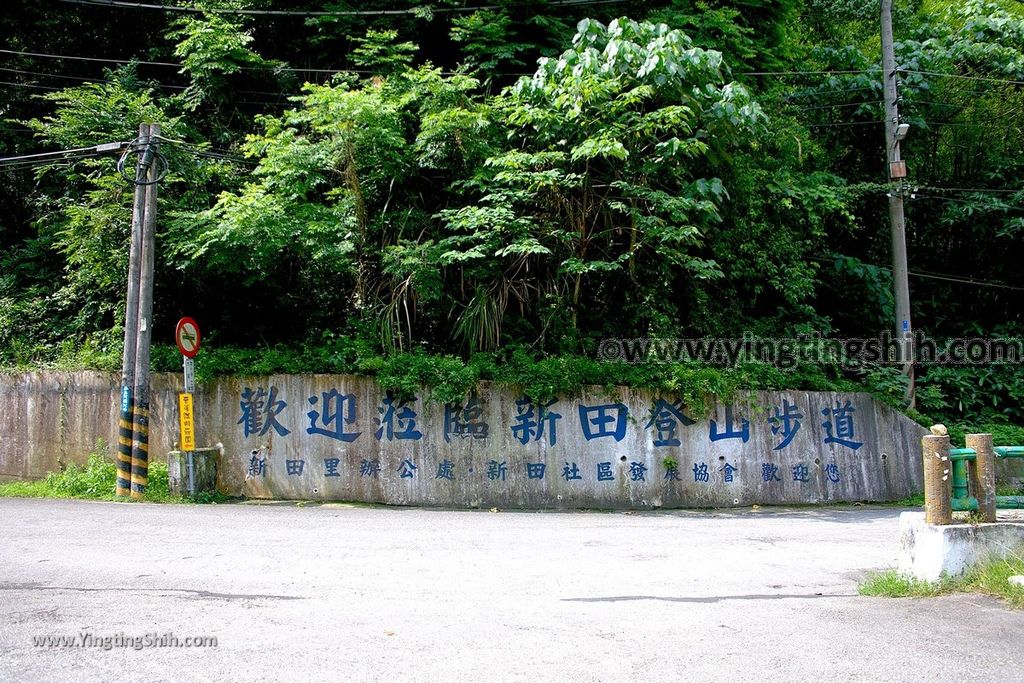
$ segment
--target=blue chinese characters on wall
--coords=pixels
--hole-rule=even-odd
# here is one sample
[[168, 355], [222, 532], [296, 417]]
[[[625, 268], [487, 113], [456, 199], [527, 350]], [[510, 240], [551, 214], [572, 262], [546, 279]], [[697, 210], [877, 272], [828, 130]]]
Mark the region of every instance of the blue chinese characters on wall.
[[510, 428], [515, 438], [524, 446], [531, 441], [540, 441], [547, 434], [547, 441], [549, 446], [555, 446], [557, 442], [557, 423], [563, 416], [549, 409], [557, 401], [553, 400], [543, 404], [539, 404], [524, 396], [515, 402], [516, 412], [514, 424]]
[[[446, 403], [435, 425], [426, 424], [417, 409], [419, 398], [385, 391], [367, 416], [356, 394], [333, 387], [306, 397], [305, 434], [339, 444], [355, 444], [363, 437], [398, 444], [420, 442], [431, 429], [439, 431], [444, 443], [479, 442], [482, 449], [494, 449], [483, 400], [473, 394], [463, 402]], [[768, 447], [779, 454], [796, 449], [798, 462], [760, 462], [760, 486], [800, 486], [817, 481], [832, 486], [844, 482], [839, 462], [810, 463], [802, 457], [807, 440], [798, 442], [807, 413], [822, 415], [821, 432], [812, 432], [822, 445], [856, 452], [865, 444], [857, 438], [856, 409], [850, 400], [837, 399], [830, 405], [803, 406], [786, 398], [767, 408], [767, 413], [744, 409], [741, 415], [733, 405], [726, 405], [721, 419], [716, 415], [706, 419], [708, 445], [734, 440], [746, 444], [756, 426], [768, 436]], [[440, 455], [422, 461], [423, 455], [410, 451], [393, 460], [366, 458], [350, 462], [339, 454], [310, 459], [297, 454], [275, 461], [268, 450], [254, 450], [245, 462], [245, 478], [262, 480], [274, 472], [290, 477], [322, 476], [326, 479], [343, 478], [347, 461], [355, 478], [378, 479], [386, 475], [406, 480], [418, 480], [421, 467], [426, 467], [426, 478], [447, 482], [474, 476], [501, 486], [519, 477], [540, 483], [546, 478], [548, 462], [510, 462], [507, 455], [491, 450], [475, 471], [470, 463], [461, 470], [454, 460]], [[625, 402], [579, 403], [570, 413], [583, 443], [622, 443], [634, 429], [655, 449], [684, 448], [695, 436], [684, 431], [698, 424], [679, 400], [658, 397], [645, 407], [642, 417], [632, 418]], [[590, 480], [603, 485], [613, 485], [620, 479], [628, 483], [661, 481], [666, 486], [682, 485], [687, 478], [676, 455], [651, 460], [622, 458], [622, 471], [616, 469], [614, 460], [589, 461], [585, 450], [562, 460], [558, 478], [567, 483]], [[283, 439], [292, 435], [289, 401], [275, 385], [242, 387], [237, 421], [244, 438], [275, 437]], [[523, 396], [513, 402], [508, 418], [513, 443], [525, 446], [535, 443], [557, 447], [565, 411], [555, 399], [542, 402]], [[732, 484], [746, 476], [757, 480], [756, 464], [747, 475], [736, 462], [720, 457], [718, 466], [693, 457], [687, 465], [694, 484]]]
[[311, 396], [307, 399], [309, 404], [314, 407], [306, 414], [311, 424], [306, 431], [310, 434], [316, 434], [347, 443], [353, 442], [360, 436], [360, 432], [347, 432], [346, 428], [356, 424], [356, 397], [352, 394], [342, 394], [333, 387], [330, 391], [324, 392], [319, 396]]

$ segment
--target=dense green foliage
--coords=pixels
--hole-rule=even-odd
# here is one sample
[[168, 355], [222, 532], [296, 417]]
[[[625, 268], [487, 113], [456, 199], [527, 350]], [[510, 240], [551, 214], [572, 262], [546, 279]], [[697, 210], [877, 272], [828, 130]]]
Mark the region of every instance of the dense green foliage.
[[[501, 2], [473, 11], [456, 1], [382, 0], [357, 3], [194, 0], [194, 13], [26, 2], [0, 18], [5, 47], [16, 52], [139, 60], [121, 65], [2, 53], [0, 152], [4, 156], [132, 140], [141, 121], [161, 122], [169, 173], [160, 185], [155, 327], [163, 344], [180, 314], [193, 315], [208, 333], [199, 378], [225, 373], [366, 372], [403, 391], [425, 382], [452, 398], [482, 379], [514, 384], [537, 396], [576, 391], [580, 385], [625, 383], [681, 392], [691, 402], [745, 388], [867, 389], [899, 404], [905, 381], [893, 367], [800, 366], [786, 371], [748, 361], [734, 368], [598, 362], [594, 357], [601, 338], [789, 336], [816, 331], [838, 337], [873, 336], [892, 326], [892, 308], [877, 4], [813, 0], [678, 0], [564, 5], [544, 0]], [[915, 189], [907, 215], [914, 323], [933, 337], [1020, 336], [1024, 195], [1019, 189], [1024, 141], [1024, 9], [1012, 2], [897, 0], [895, 20], [903, 115], [913, 128], [903, 147]], [[114, 154], [61, 163], [0, 167], [0, 365], [119, 366], [132, 188], [116, 171]], [[952, 424], [1024, 424], [1024, 365], [921, 367], [918, 409]], [[240, 7], [340, 12], [302, 16], [233, 14]], [[155, 351], [156, 368], [175, 369], [175, 353], [162, 346]], [[1010, 286], [991, 287], [930, 277], [937, 274]]]

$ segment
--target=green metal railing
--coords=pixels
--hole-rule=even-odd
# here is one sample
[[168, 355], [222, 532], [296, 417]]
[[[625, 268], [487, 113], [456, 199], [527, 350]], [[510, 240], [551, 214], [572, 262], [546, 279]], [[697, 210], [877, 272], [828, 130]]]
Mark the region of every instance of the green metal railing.
[[952, 489], [951, 506], [953, 511], [976, 511], [980, 508], [977, 498], [968, 496], [968, 461], [974, 461], [977, 455], [975, 449], [963, 448], [949, 450], [949, 458], [952, 463]]
[[[1024, 496], [996, 496], [996, 502], [997, 508], [1012, 509], [1019, 509], [1024, 508]], [[1005, 446], [1001, 447], [994, 447], [993, 450], [997, 458], [1024, 458], [1024, 446]]]
[[[952, 487], [951, 506], [953, 511], [976, 511], [980, 508], [977, 498], [969, 495], [968, 478], [969, 480], [968, 462], [976, 459], [977, 454], [975, 450], [970, 448], [955, 448], [949, 450], [949, 458], [952, 464]], [[1004, 509], [1019, 509], [1024, 508], [1024, 496], [996, 496], [996, 507]], [[992, 448], [997, 458], [1024, 458], [1024, 446], [1005, 446]]]

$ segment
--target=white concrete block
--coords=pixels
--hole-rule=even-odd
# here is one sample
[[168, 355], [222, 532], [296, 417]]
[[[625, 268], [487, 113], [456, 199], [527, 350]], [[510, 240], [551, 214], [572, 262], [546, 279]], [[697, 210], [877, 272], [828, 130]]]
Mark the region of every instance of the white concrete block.
[[898, 569], [900, 573], [922, 580], [933, 582], [945, 576], [954, 577], [964, 573], [976, 564], [993, 557], [1004, 557], [1024, 545], [1024, 522], [1000, 522], [980, 525], [958, 524], [940, 526], [924, 523], [924, 512], [903, 512], [900, 517], [900, 543]]

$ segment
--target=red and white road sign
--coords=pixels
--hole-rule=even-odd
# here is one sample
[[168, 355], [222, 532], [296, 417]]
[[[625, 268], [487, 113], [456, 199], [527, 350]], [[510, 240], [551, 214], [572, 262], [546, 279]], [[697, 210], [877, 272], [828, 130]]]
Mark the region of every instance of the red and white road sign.
[[182, 355], [188, 358], [193, 358], [198, 352], [200, 345], [200, 333], [198, 325], [195, 320], [189, 317], [185, 317], [178, 321], [175, 332], [175, 340], [178, 348]]

